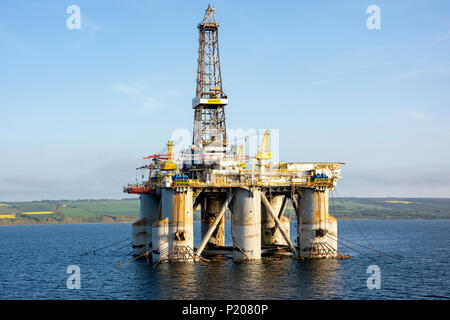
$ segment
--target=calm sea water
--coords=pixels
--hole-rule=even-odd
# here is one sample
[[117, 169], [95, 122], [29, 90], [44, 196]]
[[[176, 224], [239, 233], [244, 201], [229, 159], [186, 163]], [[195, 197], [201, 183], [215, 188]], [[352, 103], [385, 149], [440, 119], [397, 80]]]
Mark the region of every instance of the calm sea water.
[[[344, 238], [401, 257], [396, 259], [364, 250], [376, 261], [340, 245], [340, 250], [352, 255], [353, 259], [335, 260], [297, 261], [292, 260], [240, 262], [229, 261], [189, 264], [163, 264], [154, 269], [143, 261], [135, 261], [118, 268], [119, 264], [130, 259], [130, 246], [125, 242], [99, 252], [95, 255], [81, 255], [82, 253], [131, 237], [131, 224], [36, 225], [30, 226], [0, 226], [0, 299], [450, 299], [450, 220], [428, 221], [354, 221], [339, 221], [339, 234]], [[81, 290], [67, 290], [66, 281], [69, 276], [66, 272], [69, 265], [78, 265], [81, 270]], [[381, 290], [368, 290], [366, 283], [369, 276], [366, 272], [369, 265], [379, 265], [381, 272]], [[196, 222], [195, 231], [198, 236], [200, 227]], [[295, 234], [293, 222], [290, 230]], [[201, 241], [197, 235], [196, 246]]]

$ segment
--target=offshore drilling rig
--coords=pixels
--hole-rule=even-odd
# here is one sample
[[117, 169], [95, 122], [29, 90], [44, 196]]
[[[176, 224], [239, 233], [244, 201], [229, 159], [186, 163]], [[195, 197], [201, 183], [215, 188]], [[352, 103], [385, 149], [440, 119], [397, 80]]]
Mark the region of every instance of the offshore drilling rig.
[[[273, 162], [270, 147], [270, 131], [266, 130], [259, 149], [254, 157], [245, 156], [244, 145], [239, 147], [228, 145], [225, 112], [228, 99], [223, 90], [219, 55], [218, 32], [219, 25], [216, 21], [214, 6], [208, 6], [202, 22], [198, 24], [199, 34], [198, 64], [196, 86], [196, 95], [192, 102], [194, 113], [193, 138], [192, 145], [177, 154], [173, 152], [173, 141], [167, 142], [167, 154], [157, 154], [145, 157], [151, 163], [137, 169], [148, 170], [148, 180], [124, 187], [124, 192], [140, 195], [140, 219], [132, 224], [133, 240], [133, 255], [151, 257], [154, 263], [178, 261], [199, 261], [216, 254], [231, 255], [234, 260], [256, 260], [267, 254], [279, 254], [292, 255], [295, 259], [314, 258], [339, 258], [344, 257], [337, 249], [337, 220], [328, 213], [329, 192], [335, 188], [343, 163], [318, 162], [314, 163], [290, 162]], [[283, 215], [289, 200], [295, 210], [297, 219], [297, 246], [290, 237], [290, 219]], [[193, 215], [196, 209], [201, 208], [201, 244], [194, 249]], [[225, 247], [225, 213], [229, 210], [231, 218], [231, 233], [232, 247]]]

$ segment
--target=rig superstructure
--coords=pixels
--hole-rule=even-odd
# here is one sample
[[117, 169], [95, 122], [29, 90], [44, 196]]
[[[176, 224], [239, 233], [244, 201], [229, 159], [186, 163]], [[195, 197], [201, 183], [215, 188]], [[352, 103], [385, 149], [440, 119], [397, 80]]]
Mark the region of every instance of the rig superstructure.
[[[244, 145], [239, 147], [230, 145], [227, 140], [225, 113], [228, 97], [223, 91], [219, 56], [218, 33], [219, 25], [216, 21], [214, 7], [208, 6], [203, 21], [198, 24], [199, 40], [196, 97], [191, 101], [194, 112], [193, 141], [190, 147], [175, 154], [172, 141], [167, 142], [167, 154], [157, 154], [144, 158], [152, 162], [137, 169], [149, 169], [148, 179], [140, 183], [126, 185], [124, 192], [140, 195], [140, 219], [133, 224], [133, 254], [151, 256], [154, 262], [173, 261], [197, 261], [208, 255], [230, 253], [235, 260], [256, 260], [266, 253], [289, 252], [295, 258], [337, 258], [342, 257], [337, 248], [337, 220], [328, 213], [329, 191], [335, 188], [343, 163], [335, 162], [304, 163], [300, 162], [273, 162], [270, 147], [270, 129], [266, 131], [255, 157], [245, 156]], [[290, 200], [295, 211], [297, 219], [297, 239], [293, 242], [290, 237], [290, 219], [284, 216], [285, 208]], [[196, 209], [201, 208], [201, 244], [194, 249], [193, 215]], [[232, 247], [225, 247], [225, 213], [230, 210]]]

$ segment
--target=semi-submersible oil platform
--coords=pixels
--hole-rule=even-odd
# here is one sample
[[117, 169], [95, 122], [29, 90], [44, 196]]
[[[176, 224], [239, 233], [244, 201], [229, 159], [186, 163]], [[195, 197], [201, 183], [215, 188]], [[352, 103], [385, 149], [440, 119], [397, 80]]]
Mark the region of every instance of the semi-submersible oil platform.
[[[182, 261], [198, 261], [216, 255], [229, 255], [235, 260], [255, 260], [266, 254], [277, 254], [292, 255], [295, 259], [314, 258], [339, 258], [344, 256], [337, 251], [337, 220], [329, 214], [329, 192], [335, 188], [343, 163], [317, 162], [313, 163], [293, 162], [273, 162], [269, 146], [270, 130], [266, 131], [255, 157], [245, 156], [243, 145], [238, 148], [228, 144], [224, 109], [229, 101], [222, 87], [218, 40], [218, 24], [215, 19], [215, 8], [209, 5], [202, 22], [198, 24], [199, 40], [196, 95], [192, 102], [194, 113], [193, 142], [191, 146], [174, 155], [172, 140], [167, 143], [167, 154], [156, 154], [145, 158], [151, 163], [137, 169], [149, 170], [148, 180], [124, 187], [124, 192], [140, 195], [140, 219], [132, 224], [133, 242], [133, 255], [150, 257], [154, 263]], [[297, 216], [297, 239], [293, 241], [290, 236], [290, 220], [283, 215], [289, 200]], [[193, 221], [194, 211], [201, 208], [201, 244], [195, 249]], [[225, 246], [225, 213], [229, 210], [231, 219], [231, 247]]]

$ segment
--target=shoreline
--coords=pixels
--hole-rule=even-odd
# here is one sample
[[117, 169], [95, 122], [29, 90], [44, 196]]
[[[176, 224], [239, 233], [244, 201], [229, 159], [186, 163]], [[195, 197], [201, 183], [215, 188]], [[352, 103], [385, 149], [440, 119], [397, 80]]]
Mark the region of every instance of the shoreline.
[[[67, 225], [102, 224], [112, 224], [127, 223], [131, 224], [139, 219], [137, 216], [134, 220], [126, 221], [116, 221], [94, 222], [47, 222], [25, 223], [0, 223], [0, 227], [3, 226], [22, 226], [45, 225]], [[394, 221], [429, 221], [450, 220], [450, 218], [432, 218], [428, 219], [424, 218], [341, 218], [337, 221], [348, 221], [352, 220], [363, 221], [371, 221], [369, 220], [378, 221], [385, 221], [389, 220]], [[199, 222], [202, 220], [194, 220], [194, 222]]]

